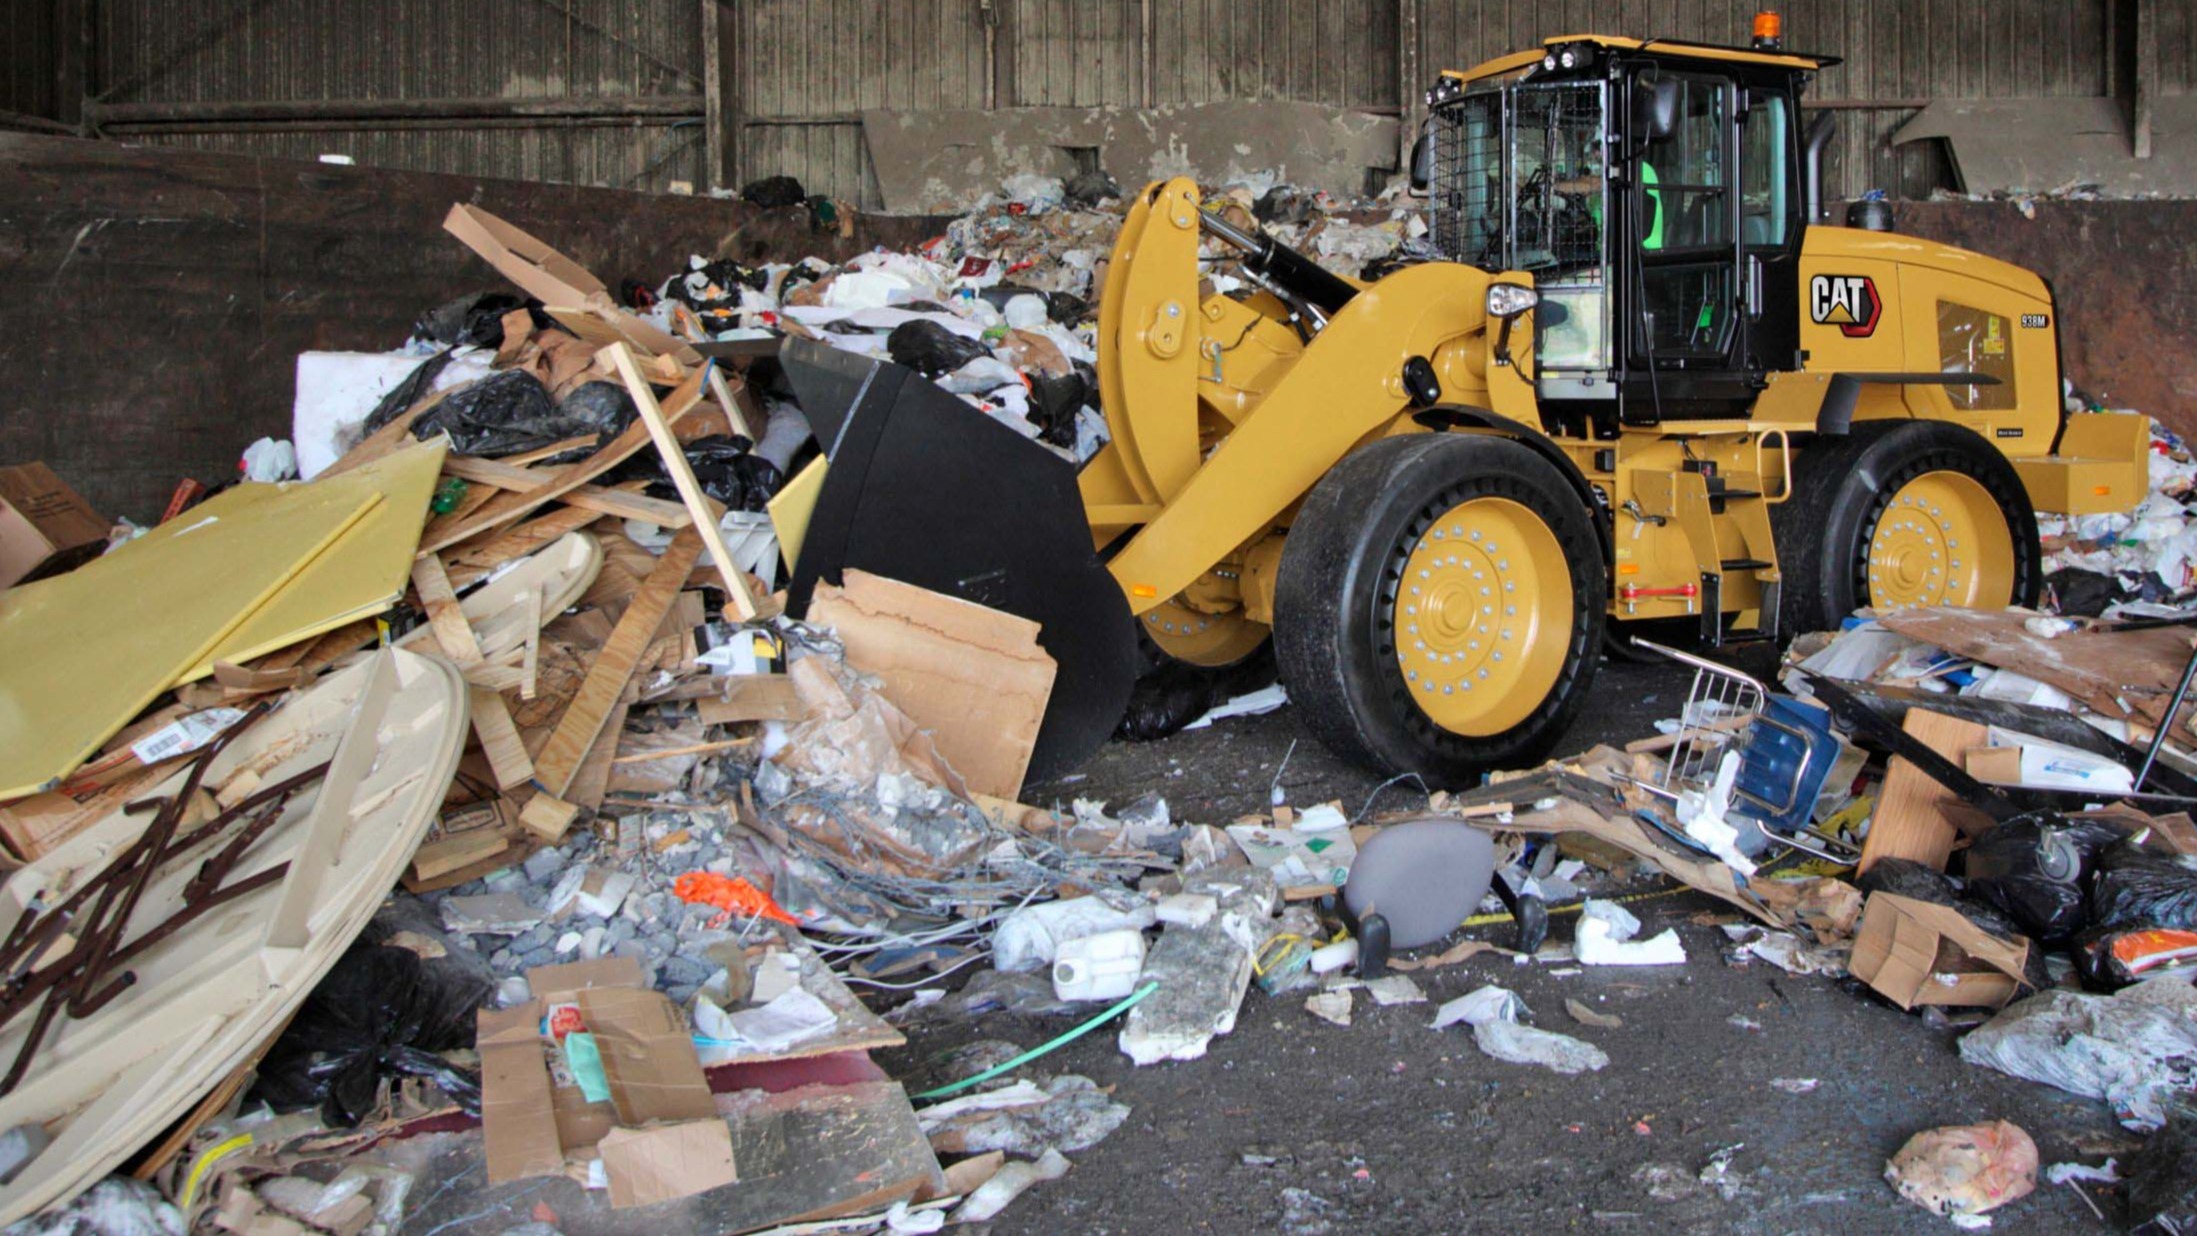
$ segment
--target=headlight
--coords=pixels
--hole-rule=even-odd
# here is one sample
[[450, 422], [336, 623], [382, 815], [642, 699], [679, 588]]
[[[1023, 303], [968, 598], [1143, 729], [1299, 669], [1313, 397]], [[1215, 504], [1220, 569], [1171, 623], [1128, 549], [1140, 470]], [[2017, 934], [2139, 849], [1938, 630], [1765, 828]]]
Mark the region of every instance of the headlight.
[[1535, 308], [1539, 300], [1538, 293], [1532, 288], [1521, 285], [1505, 283], [1495, 283], [1488, 288], [1486, 300], [1486, 311], [1489, 316], [1498, 319], [1514, 318]]
[[1579, 61], [1577, 49], [1567, 48], [1560, 53], [1557, 59], [1561, 67], [1568, 70], [1576, 67]]
[[1552, 52], [1545, 55], [1542, 64], [1543, 69], [1549, 71], [1554, 71], [1557, 67], [1558, 63], [1556, 55]]

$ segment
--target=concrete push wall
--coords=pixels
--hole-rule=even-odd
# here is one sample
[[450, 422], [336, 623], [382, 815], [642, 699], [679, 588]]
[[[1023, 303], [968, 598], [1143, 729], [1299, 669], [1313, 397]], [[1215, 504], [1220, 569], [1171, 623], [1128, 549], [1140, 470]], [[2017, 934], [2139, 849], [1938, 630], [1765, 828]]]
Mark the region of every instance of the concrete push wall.
[[500, 276], [440, 229], [453, 202], [480, 204], [559, 247], [613, 285], [630, 276], [655, 284], [696, 253], [749, 260], [814, 253], [843, 258], [880, 243], [898, 247], [936, 231], [931, 220], [857, 218], [852, 236], [811, 233], [805, 208], [766, 212], [743, 203], [130, 146], [0, 132], [0, 265], [8, 292], [0, 298], [0, 464], [45, 459], [103, 513], [144, 519], [158, 514], [179, 477], [226, 480], [241, 449], [260, 435], [288, 437], [296, 353], [310, 349], [381, 351], [400, 345], [421, 312], [469, 290], [506, 289]]

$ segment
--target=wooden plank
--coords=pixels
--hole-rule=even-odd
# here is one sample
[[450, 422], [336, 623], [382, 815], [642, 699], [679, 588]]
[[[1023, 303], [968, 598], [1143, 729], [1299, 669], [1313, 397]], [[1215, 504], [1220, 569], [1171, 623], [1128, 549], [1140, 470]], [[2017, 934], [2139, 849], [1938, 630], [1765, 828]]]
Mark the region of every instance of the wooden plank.
[[510, 847], [508, 841], [496, 830], [482, 829], [427, 843], [416, 851], [409, 870], [408, 880], [425, 882], [501, 854]]
[[[419, 553], [423, 555], [444, 549], [477, 534], [506, 525], [600, 476], [642, 449], [656, 431], [655, 423], [636, 422], [593, 456], [557, 471], [547, 483], [524, 494], [502, 493], [477, 513], [458, 520], [437, 519], [423, 535]], [[665, 400], [656, 420], [668, 426], [694, 407], [702, 396], [703, 370], [697, 370]], [[649, 389], [635, 362], [631, 381], [639, 381], [644, 393]], [[647, 396], [653, 410], [656, 402], [652, 393]], [[631, 348], [625, 348], [625, 355], [631, 360]]]
[[[1959, 832], [1949, 812], [1960, 808], [1961, 800], [1907, 760], [1896, 757], [1891, 761], [1863, 848], [1856, 874], [1864, 873], [1879, 860], [1889, 857], [1911, 859], [1940, 871], [1944, 870]], [[1909, 708], [1903, 728], [1906, 733], [1959, 765], [1965, 750], [1988, 743], [1988, 727], [1920, 707]]]
[[608, 716], [601, 732], [582, 760], [573, 777], [566, 796], [575, 806], [599, 810], [607, 795], [616, 751], [620, 744], [631, 705], [629, 700], [621, 699]]
[[534, 774], [534, 768], [503, 698], [498, 692], [475, 686], [469, 688], [473, 725], [492, 770], [499, 789], [510, 790], [530, 782]]
[[[559, 500], [566, 505], [617, 516], [651, 522], [673, 529], [691, 524], [693, 517], [686, 505], [614, 488], [581, 485], [563, 494]], [[482, 457], [451, 455], [444, 460], [443, 472], [477, 485], [527, 494], [552, 482], [554, 474]]]
[[414, 560], [412, 578], [436, 640], [447, 657], [462, 667], [480, 662], [483, 658], [480, 646], [464, 615], [440, 558], [430, 554]]
[[582, 760], [597, 739], [630, 678], [684, 584], [686, 576], [700, 555], [702, 543], [694, 527], [679, 532], [626, 608], [536, 762], [536, 783], [548, 793], [561, 796], [570, 786]]
[[548, 793], [536, 793], [522, 810], [519, 817], [520, 824], [530, 832], [552, 844], [561, 840], [577, 815], [579, 808]]
[[[695, 476], [671, 427], [673, 418], [660, 409], [631, 349], [621, 343], [608, 350], [636, 405], [640, 420], [654, 440], [666, 470], [695, 518], [693, 530], [699, 533], [717, 567], [732, 608], [742, 622], [756, 618], [755, 599], [748, 593], [743, 572], [738, 568], [722, 538], [708, 500]], [[699, 380], [714, 367], [714, 362], [706, 362], [693, 380]]]

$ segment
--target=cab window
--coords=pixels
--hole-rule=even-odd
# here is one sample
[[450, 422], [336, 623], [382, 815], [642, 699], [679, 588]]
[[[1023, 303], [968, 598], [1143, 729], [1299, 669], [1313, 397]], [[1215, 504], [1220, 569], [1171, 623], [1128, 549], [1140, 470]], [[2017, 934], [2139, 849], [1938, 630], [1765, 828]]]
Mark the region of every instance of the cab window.
[[1793, 153], [1788, 149], [1791, 131], [1787, 99], [1779, 94], [1756, 98], [1743, 123], [1741, 139], [1741, 237], [1748, 246], [1779, 247], [1786, 243], [1794, 212], [1795, 196], [1792, 184]]
[[1680, 95], [1677, 125], [1669, 137], [1649, 145], [1644, 152], [1639, 177], [1650, 205], [1646, 248], [1663, 251], [1713, 248], [1730, 245], [1729, 183], [1725, 143], [1728, 139], [1732, 88], [1728, 81], [1683, 77], [1678, 79]]
[[2017, 405], [2016, 377], [2010, 320], [1986, 310], [1942, 300], [1937, 307], [1942, 373], [1977, 373], [1998, 379], [1997, 385], [1957, 385], [1944, 388], [1953, 406], [1964, 411], [1990, 411], [2014, 409]]

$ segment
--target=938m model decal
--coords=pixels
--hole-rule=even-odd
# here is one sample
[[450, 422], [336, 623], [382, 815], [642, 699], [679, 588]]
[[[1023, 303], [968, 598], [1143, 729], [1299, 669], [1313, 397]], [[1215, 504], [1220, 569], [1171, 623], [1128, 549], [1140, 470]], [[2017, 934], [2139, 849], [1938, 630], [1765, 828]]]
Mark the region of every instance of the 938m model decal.
[[1817, 324], [1838, 326], [1844, 336], [1864, 339], [1872, 335], [1882, 315], [1882, 303], [1871, 278], [1865, 276], [1819, 275], [1812, 276], [1809, 286], [1809, 305], [1811, 318]]

